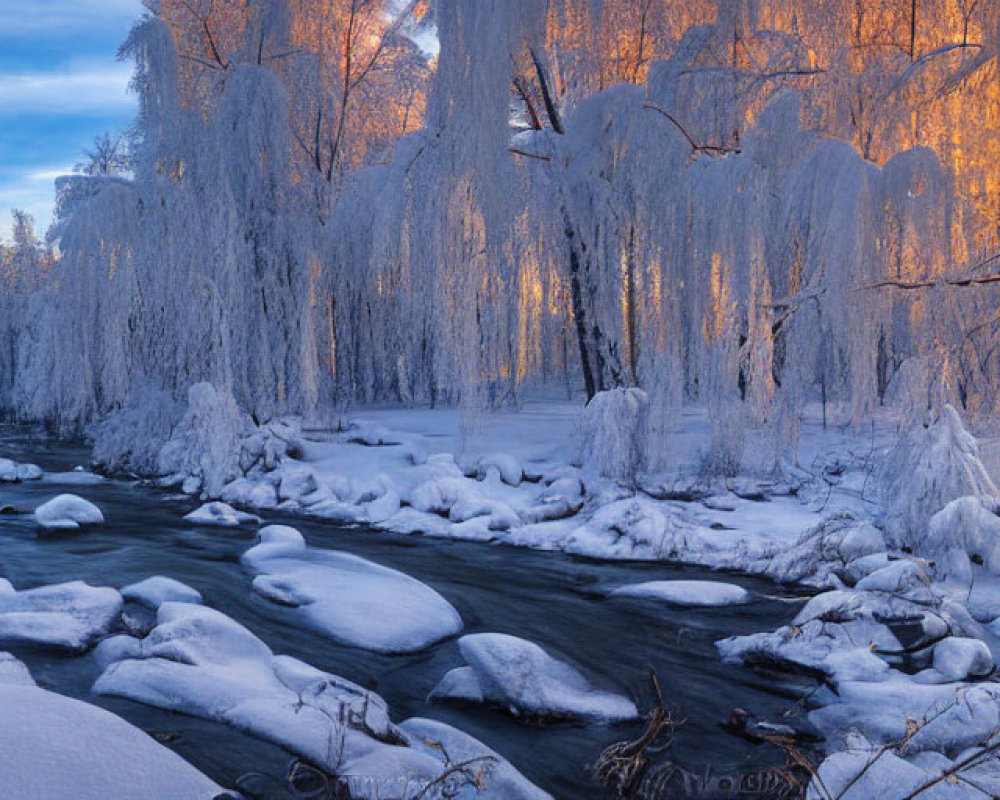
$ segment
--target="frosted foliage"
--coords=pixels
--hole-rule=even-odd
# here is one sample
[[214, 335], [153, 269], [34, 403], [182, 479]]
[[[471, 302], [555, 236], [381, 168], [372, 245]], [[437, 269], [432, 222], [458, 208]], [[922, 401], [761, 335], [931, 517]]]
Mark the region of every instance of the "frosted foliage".
[[580, 414], [577, 433], [578, 442], [577, 461], [587, 473], [631, 484], [644, 466], [644, 455], [648, 433], [649, 398], [641, 389], [614, 389], [598, 393], [587, 405]]
[[[762, 29], [768, 18], [751, 3], [726, 8], [717, 25], [700, 26], [704, 15], [685, 16], [686, 33], [656, 10], [649, 21], [669, 28], [668, 59], [643, 66], [646, 85], [583, 78], [595, 56], [552, 41], [547, 3], [443, 0], [434, 5], [440, 51], [422, 127], [325, 187], [301, 174], [301, 150], [316, 146], [295, 102], [327, 92], [316, 67], [286, 45], [296, 29], [287, 3], [252, 3], [227, 44], [225, 70], [180, 60], [172, 33], [153, 13], [137, 25], [122, 53], [135, 61], [140, 111], [131, 177], [76, 176], [60, 181], [57, 223], [50, 234], [62, 253], [42, 281], [4, 275], [0, 298], [0, 404], [5, 412], [78, 430], [111, 413], [140, 406], [149, 385], [181, 397], [192, 385], [209, 382], [261, 422], [292, 415], [329, 421], [354, 404], [459, 405], [463, 435], [473, 431], [485, 410], [519, 405], [526, 391], [542, 388], [572, 396], [635, 387], [648, 395], [649, 467], [669, 465], [669, 434], [686, 399], [708, 406], [713, 429], [704, 445], [706, 471], [729, 474], [741, 465], [743, 428], [770, 431], [774, 452], [759, 460], [773, 464], [795, 447], [801, 411], [814, 400], [863, 421], [886, 401], [918, 402], [934, 413], [948, 401], [979, 417], [995, 411], [996, 364], [972, 346], [948, 348], [978, 315], [996, 310], [992, 289], [959, 306], [954, 289], [918, 293], [874, 290], [872, 283], [944, 275], [957, 218], [952, 181], [932, 151], [916, 147], [876, 165], [848, 143], [818, 133], [810, 90], [748, 77], [747, 68], [718, 59], [742, 30], [770, 70], [802, 64], [794, 36]], [[890, 392], [895, 375], [912, 359], [925, 366], [928, 384]], [[105, 431], [106, 459], [148, 464], [151, 447], [129, 453]], [[146, 422], [124, 412], [114, 424], [162, 436], [162, 407]], [[513, 76], [529, 83], [524, 96], [511, 92]], [[542, 99], [541, 78], [548, 75], [551, 109]]]
[[232, 395], [204, 382], [191, 387], [186, 410], [159, 453], [158, 472], [165, 475], [176, 474], [195, 476], [201, 479], [203, 491], [209, 496], [217, 497], [226, 483], [241, 475], [239, 460], [241, 439], [249, 433], [251, 426], [249, 418], [238, 408]]
[[182, 406], [175, 401], [170, 393], [158, 390], [148, 389], [137, 392], [129, 405], [109, 415], [93, 428], [94, 440], [92, 460], [97, 467], [114, 472], [125, 472], [140, 475], [156, 474], [159, 470], [161, 449], [170, 437], [175, 425], [180, 419]]
[[[881, 469], [880, 483], [885, 509], [885, 530], [890, 542], [896, 546], [907, 545], [919, 553], [926, 549], [929, 522], [934, 515], [954, 500], [968, 496], [977, 497], [993, 508], [999, 493], [980, 458], [976, 440], [965, 428], [956, 410], [948, 404], [934, 423], [928, 426], [918, 425], [906, 433], [886, 456]], [[940, 542], [932, 549], [941, 550]]]

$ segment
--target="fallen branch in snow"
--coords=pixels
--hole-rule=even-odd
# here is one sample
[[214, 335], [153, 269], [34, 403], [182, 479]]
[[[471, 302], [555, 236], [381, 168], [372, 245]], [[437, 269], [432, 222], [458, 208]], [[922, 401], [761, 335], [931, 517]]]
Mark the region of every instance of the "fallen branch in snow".
[[[431, 789], [442, 789], [442, 797], [456, 797], [459, 789], [467, 786], [477, 790], [485, 787], [489, 769], [500, 762], [495, 756], [483, 756], [471, 758], [461, 762], [454, 763], [442, 742], [434, 740], [426, 740], [427, 745], [439, 751], [445, 759], [445, 769], [442, 774], [426, 784], [412, 799], [417, 800], [430, 796]], [[453, 777], [459, 781], [456, 787], [452, 782]]]

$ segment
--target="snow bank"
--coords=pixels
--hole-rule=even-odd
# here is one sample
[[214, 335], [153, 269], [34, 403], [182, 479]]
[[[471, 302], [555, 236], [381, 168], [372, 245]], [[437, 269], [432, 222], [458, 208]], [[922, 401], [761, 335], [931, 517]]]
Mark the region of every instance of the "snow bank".
[[116, 715], [92, 705], [38, 688], [33, 683], [26, 669], [13, 670], [8, 666], [12, 661], [0, 657], [0, 706], [3, 710], [3, 723], [0, 727], [0, 797], [38, 800], [130, 800], [140, 797], [162, 800], [210, 800], [224, 791], [173, 752]]
[[39, 526], [48, 530], [77, 530], [83, 525], [91, 525], [102, 524], [104, 520], [102, 513], [95, 505], [80, 497], [70, 494], [62, 494], [44, 503], [36, 509], [34, 513], [35, 519]]
[[450, 670], [431, 693], [431, 698], [448, 698], [500, 704], [516, 715], [607, 721], [637, 718], [638, 712], [633, 702], [623, 696], [597, 690], [574, 668], [553, 658], [537, 645], [529, 641], [505, 634], [485, 633], [464, 636], [459, 639], [459, 648], [468, 666]]
[[458, 612], [433, 589], [402, 573], [346, 553], [308, 548], [299, 532], [287, 526], [267, 526], [260, 531], [260, 544], [244, 553], [242, 562], [258, 573], [253, 582], [254, 591], [281, 604], [294, 606], [309, 626], [339, 641], [379, 652], [396, 653], [420, 650], [461, 630], [462, 622]]
[[204, 504], [197, 509], [184, 516], [184, 520], [195, 524], [225, 527], [236, 527], [247, 524], [257, 524], [261, 523], [261, 518], [255, 515], [236, 510], [226, 503], [217, 501]]
[[718, 582], [690, 580], [672, 580], [670, 581], [654, 581], [628, 585], [617, 588], [610, 593], [610, 597], [631, 597], [662, 600], [672, 605], [685, 607], [714, 606], [724, 606], [746, 603], [751, 595], [744, 588], [737, 585]]
[[127, 600], [133, 600], [155, 610], [159, 608], [164, 602], [181, 602], [198, 604], [202, 603], [202, 596], [198, 591], [177, 580], [162, 576], [153, 576], [142, 581], [132, 584], [121, 589], [121, 595]]
[[8, 581], [0, 578], [0, 642], [25, 642], [74, 651], [84, 650], [94, 641], [108, 632], [117, 621], [123, 606], [122, 596], [115, 590], [105, 587], [94, 587], [79, 581], [47, 586], [16, 592]]

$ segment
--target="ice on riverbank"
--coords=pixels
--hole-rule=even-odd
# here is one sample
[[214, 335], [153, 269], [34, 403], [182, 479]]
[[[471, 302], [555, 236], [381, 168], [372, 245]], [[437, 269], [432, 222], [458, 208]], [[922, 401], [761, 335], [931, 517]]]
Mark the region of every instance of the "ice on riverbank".
[[104, 516], [98, 507], [83, 498], [70, 494], [62, 494], [42, 504], [35, 510], [34, 515], [37, 524], [44, 529], [56, 531], [76, 530], [85, 525], [95, 525], [104, 523]]
[[612, 721], [637, 718], [638, 714], [635, 704], [623, 696], [595, 689], [576, 669], [552, 657], [536, 644], [520, 638], [503, 634], [484, 633], [464, 636], [459, 639], [459, 648], [468, 666], [454, 669], [445, 675], [431, 694], [431, 698], [485, 702], [505, 707], [514, 715], [558, 719], [562, 718], [603, 721]]
[[115, 590], [107, 587], [94, 587], [79, 581], [41, 587], [17, 592], [8, 581], [0, 578], [0, 643], [28, 643], [73, 651], [84, 650], [106, 633], [116, 624], [123, 606], [122, 596]]

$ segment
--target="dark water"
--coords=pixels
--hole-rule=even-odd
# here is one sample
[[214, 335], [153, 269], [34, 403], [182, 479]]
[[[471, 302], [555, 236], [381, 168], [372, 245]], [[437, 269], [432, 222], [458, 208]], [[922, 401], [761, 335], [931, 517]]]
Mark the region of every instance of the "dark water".
[[[317, 522], [292, 520], [312, 546], [344, 550], [406, 572], [434, 587], [460, 611], [468, 632], [495, 631], [524, 636], [579, 667], [599, 687], [628, 693], [645, 709], [649, 706], [648, 666], [658, 672], [668, 704], [685, 721], [667, 757], [688, 769], [751, 767], [779, 761], [778, 755], [723, 732], [717, 725], [737, 705], [774, 718], [808, 686], [789, 680], [780, 682], [719, 661], [713, 643], [726, 636], [773, 628], [786, 622], [798, 606], [762, 597], [743, 607], [679, 611], [651, 601], [602, 599], [601, 590], [625, 583], [657, 579], [714, 577], [706, 571], [666, 565], [605, 563], [510, 548], [345, 529]], [[142, 487], [117, 482], [93, 487], [65, 487], [41, 483], [0, 486], [0, 503], [29, 509], [63, 490], [82, 494], [102, 508], [108, 524], [73, 536], [39, 537], [30, 516], [0, 517], [0, 574], [20, 589], [75, 579], [119, 587], [155, 574], [170, 576], [199, 589], [206, 602], [247, 626], [276, 652], [293, 655], [318, 667], [372, 687], [386, 698], [396, 720], [418, 715], [439, 719], [466, 731], [504, 755], [528, 777], [560, 799], [604, 796], [588, 776], [587, 767], [607, 744], [639, 735], [642, 723], [596, 726], [562, 724], [544, 727], [524, 725], [497, 710], [466, 705], [428, 704], [425, 698], [445, 671], [462, 663], [455, 641], [445, 641], [417, 655], [381, 656], [331, 642], [297, 625], [290, 611], [255, 595], [237, 557], [252, 543], [251, 534], [191, 526], [180, 519], [193, 507]], [[74, 657], [14, 647], [41, 686], [98, 703], [147, 730], [173, 733], [169, 746], [225, 786], [251, 769], [282, 777], [290, 758], [286, 752], [217, 724], [116, 699], [89, 695], [98, 670], [90, 655]], [[57, 471], [88, 461], [86, 447], [47, 443], [10, 429], [0, 431], [0, 454]], [[777, 594], [774, 585], [743, 577], [720, 576], [762, 594]]]

